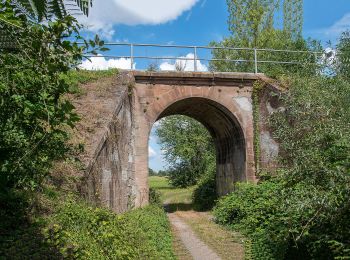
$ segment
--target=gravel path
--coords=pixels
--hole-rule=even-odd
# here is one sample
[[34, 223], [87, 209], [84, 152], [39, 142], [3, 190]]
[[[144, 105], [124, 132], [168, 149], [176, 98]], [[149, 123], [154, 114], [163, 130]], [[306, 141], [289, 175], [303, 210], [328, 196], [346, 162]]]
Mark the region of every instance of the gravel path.
[[194, 260], [220, 260], [221, 258], [212, 250], [196, 236], [189, 226], [185, 223], [174, 213], [168, 213], [168, 215], [171, 225], [177, 230], [177, 234], [185, 246], [192, 256]]

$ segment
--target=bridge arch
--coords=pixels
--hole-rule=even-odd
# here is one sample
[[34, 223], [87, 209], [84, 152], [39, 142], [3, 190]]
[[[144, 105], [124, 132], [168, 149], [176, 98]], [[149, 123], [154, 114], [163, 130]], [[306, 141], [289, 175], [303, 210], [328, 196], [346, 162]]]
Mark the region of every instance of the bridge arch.
[[246, 168], [245, 138], [240, 124], [234, 115], [222, 105], [210, 99], [201, 97], [189, 97], [177, 101], [171, 104], [158, 116], [157, 121], [164, 117], [174, 115], [183, 115], [188, 116], [198, 121], [206, 127], [213, 139], [216, 150], [217, 180], [217, 186], [219, 195], [224, 195], [232, 190], [232, 183], [239, 181], [245, 181], [246, 177], [245, 166]]
[[217, 185], [219, 195], [223, 195], [233, 190], [233, 184], [238, 181], [255, 181], [254, 155], [253, 148], [253, 124], [251, 104], [251, 87], [216, 85], [184, 83], [183, 79], [177, 84], [170, 82], [138, 81], [136, 76], [136, 82], [134, 90], [135, 100], [136, 129], [135, 138], [135, 162], [136, 206], [146, 205], [148, 201], [148, 145], [149, 137], [153, 124], [158, 120], [164, 117], [177, 114], [184, 115], [194, 118], [205, 126], [213, 137], [216, 149]]

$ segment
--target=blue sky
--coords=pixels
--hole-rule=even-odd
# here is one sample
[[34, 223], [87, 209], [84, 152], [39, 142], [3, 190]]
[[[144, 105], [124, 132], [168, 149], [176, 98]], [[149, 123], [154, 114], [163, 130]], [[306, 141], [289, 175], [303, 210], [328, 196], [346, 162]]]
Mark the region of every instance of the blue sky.
[[[207, 45], [212, 41], [219, 41], [229, 35], [227, 24], [228, 13], [226, 4], [226, 0], [94, 0], [94, 6], [88, 19], [82, 18], [83, 22], [89, 25], [87, 35], [98, 33], [105, 41], [139, 43], [174, 44], [181, 45]], [[304, 37], [311, 37], [319, 40], [325, 45], [328, 40], [335, 44], [341, 32], [350, 27], [350, 0], [304, 0]], [[161, 152], [156, 137], [153, 132], [150, 139], [150, 167], [156, 170], [163, 168], [164, 164], [161, 157]], [[112, 66], [124, 68], [130, 68], [130, 59], [115, 59], [107, 60], [103, 58], [96, 58], [92, 64], [83, 64], [87, 68], [104, 68]], [[176, 54], [169, 51], [175, 52], [175, 50], [164, 50], [162, 54], [157, 50], [149, 49], [135, 50], [141, 55], [150, 55], [154, 54], [184, 56], [191, 55], [191, 50], [179, 50]], [[112, 48], [111, 53], [115, 55], [128, 55], [128, 50], [120, 47], [119, 51]], [[167, 64], [156, 64], [167, 69], [171, 68], [175, 63], [167, 60]], [[135, 68], [148, 65], [141, 61], [136, 61]], [[206, 70], [206, 64], [199, 64], [203, 70]]]

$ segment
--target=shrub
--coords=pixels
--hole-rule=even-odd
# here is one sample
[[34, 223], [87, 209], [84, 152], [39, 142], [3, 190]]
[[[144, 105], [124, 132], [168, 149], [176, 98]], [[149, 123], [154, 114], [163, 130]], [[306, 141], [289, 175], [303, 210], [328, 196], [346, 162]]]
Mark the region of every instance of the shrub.
[[216, 181], [216, 173], [214, 168], [210, 172], [202, 176], [198, 182], [195, 189], [194, 189], [192, 198], [193, 200], [194, 208], [197, 210], [202, 211], [206, 211], [212, 209], [214, 205], [217, 198]]
[[161, 195], [159, 191], [158, 190], [154, 188], [150, 188], [149, 191], [149, 202], [151, 205], [155, 205], [160, 206], [162, 205], [161, 199]]
[[291, 89], [282, 96], [285, 110], [275, 113], [271, 119], [271, 125], [274, 130], [275, 136], [280, 143], [282, 168], [278, 171], [274, 177], [267, 178], [258, 185], [244, 184], [237, 185], [236, 191], [225, 197], [220, 199], [214, 213], [218, 222], [239, 230], [245, 234], [252, 241], [251, 250], [253, 258], [258, 259], [348, 259], [350, 255], [350, 221], [348, 217], [350, 210], [350, 112], [348, 104], [350, 97], [350, 83], [338, 78], [328, 78], [319, 76], [306, 78], [300, 77], [291, 78]]
[[46, 236], [48, 241], [52, 246], [56, 246], [64, 257], [69, 258], [96, 259], [174, 259], [172, 248], [172, 240], [168, 220], [166, 215], [162, 209], [156, 206], [151, 206], [129, 212], [121, 215], [117, 215], [106, 209], [97, 208], [91, 207], [82, 202], [78, 202], [71, 198], [63, 205], [56, 215], [51, 220], [50, 228], [45, 231]]
[[278, 255], [283, 255], [284, 251], [284, 248], [277, 245], [276, 237], [269, 237], [268, 228], [278, 212], [278, 197], [279, 184], [272, 182], [265, 182], [258, 185], [247, 183], [238, 183], [234, 192], [220, 199], [213, 211], [216, 221], [221, 224], [228, 225], [232, 228], [240, 231], [251, 239], [251, 252], [254, 259], [271, 259]]

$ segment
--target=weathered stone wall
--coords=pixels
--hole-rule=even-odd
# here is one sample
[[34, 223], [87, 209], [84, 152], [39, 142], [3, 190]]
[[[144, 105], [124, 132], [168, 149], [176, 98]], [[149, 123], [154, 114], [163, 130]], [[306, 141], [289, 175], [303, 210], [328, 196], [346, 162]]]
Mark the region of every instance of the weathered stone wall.
[[260, 165], [262, 169], [272, 168], [276, 165], [275, 160], [279, 150], [278, 144], [273, 140], [271, 131], [268, 127], [267, 118], [278, 106], [275, 96], [280, 91], [261, 75], [254, 74], [224, 73], [147, 72], [124, 73], [118, 79], [118, 87], [121, 94], [116, 96], [115, 104], [116, 108], [97, 146], [86, 173], [82, 189], [91, 202], [109, 207], [116, 212], [123, 212], [134, 207], [140, 207], [148, 204], [148, 147], [149, 135], [153, 125], [157, 120], [170, 115], [180, 114], [189, 116], [197, 120], [207, 127], [213, 137], [217, 153], [217, 184], [219, 195], [224, 195], [232, 190], [235, 182], [246, 181], [257, 182], [254, 147], [254, 126], [252, 96], [254, 83], [258, 80], [265, 82], [265, 87], [261, 93], [259, 106], [260, 116]]
[[[83, 184], [83, 190], [89, 201], [95, 204], [102, 205], [110, 208], [116, 212], [124, 212], [134, 207], [135, 192], [134, 151], [134, 131], [133, 108], [133, 97], [129, 93], [129, 85], [132, 84], [132, 79], [126, 79], [128, 81], [118, 85], [122, 92], [118, 100], [115, 100], [116, 108], [112, 118], [109, 123], [101, 140], [96, 148], [95, 154], [87, 168], [85, 178]], [[129, 77], [130, 75], [124, 74], [123, 77]]]
[[273, 131], [270, 126], [269, 121], [270, 116], [275, 112], [283, 108], [280, 99], [280, 95], [285, 90], [270, 79], [262, 77], [263, 81], [263, 87], [259, 94], [259, 114], [260, 146], [260, 166], [260, 171], [274, 171], [277, 166], [277, 162], [279, 153], [279, 145], [277, 141], [273, 138]]

